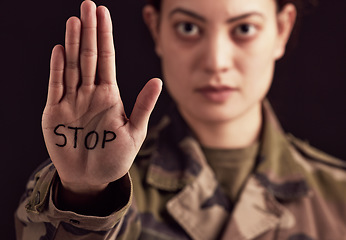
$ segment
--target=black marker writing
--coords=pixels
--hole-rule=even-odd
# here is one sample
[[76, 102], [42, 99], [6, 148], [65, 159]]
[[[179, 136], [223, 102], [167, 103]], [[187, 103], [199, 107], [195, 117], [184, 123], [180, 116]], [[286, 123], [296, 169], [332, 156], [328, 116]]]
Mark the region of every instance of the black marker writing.
[[[92, 131], [88, 133], [85, 138], [85, 145], [86, 149], [90, 150], [95, 149], [96, 146], [98, 142], [99, 137], [97, 132], [96, 131]], [[94, 146], [90, 147], [88, 144], [88, 141], [90, 145], [90, 141], [88, 140], [90, 136], [93, 136], [91, 135], [95, 135], [95, 139], [96, 137], [95, 141]]]
[[[98, 144], [99, 140], [99, 133], [95, 131], [91, 131], [85, 135], [84, 144], [85, 148], [88, 150], [92, 150], [96, 148]], [[104, 148], [107, 142], [111, 142], [115, 140], [116, 138], [116, 134], [112, 131], [104, 130], [103, 135], [101, 147]], [[79, 133], [83, 131], [85, 129], [82, 127], [74, 127], [68, 126], [67, 128], [74, 131], [73, 148], [77, 148], [78, 137]], [[55, 144], [59, 147], [65, 147], [67, 144], [68, 140], [65, 134], [58, 132], [58, 129], [61, 127], [66, 128], [66, 126], [62, 124], [60, 124], [55, 127], [54, 132], [57, 136], [60, 136], [64, 138], [64, 141], [62, 145], [57, 143]]]
[[68, 127], [68, 129], [70, 129], [75, 130], [74, 141], [74, 148], [77, 148], [77, 140], [78, 130], [82, 130], [85, 128], [72, 127]]
[[[110, 142], [114, 140], [116, 138], [116, 134], [114, 132], [110, 131], [108, 131], [104, 130], [104, 132], [102, 144], [102, 148], [105, 148], [105, 144], [106, 142]], [[107, 134], [111, 134], [113, 136], [109, 139], [106, 139]]]
[[64, 142], [65, 143], [61, 144], [56, 143], [57, 146], [62, 147], [66, 146], [67, 142], [67, 139], [65, 135], [57, 132], [58, 128], [61, 127], [65, 127], [65, 125], [61, 124], [57, 126], [56, 126], [54, 130], [54, 133], [59, 136], [62, 136], [64, 138]]

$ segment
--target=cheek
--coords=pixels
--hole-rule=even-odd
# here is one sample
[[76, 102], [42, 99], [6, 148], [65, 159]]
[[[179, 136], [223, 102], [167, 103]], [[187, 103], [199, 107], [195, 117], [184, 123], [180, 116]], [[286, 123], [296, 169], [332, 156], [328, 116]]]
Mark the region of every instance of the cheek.
[[265, 96], [271, 84], [273, 76], [275, 63], [274, 52], [274, 41], [268, 41], [268, 37], [266, 41], [262, 41], [256, 42], [256, 44], [250, 47], [248, 51], [242, 52], [241, 57], [238, 58], [238, 68], [243, 77], [244, 94], [245, 94], [249, 97], [261, 98]]
[[163, 74], [165, 81], [166, 86], [171, 95], [178, 95], [189, 94], [188, 92], [191, 88], [192, 83], [193, 65], [193, 54], [189, 51], [180, 45], [172, 38], [166, 37], [168, 38], [163, 39], [162, 49], [161, 62]]
[[175, 101], [177, 101], [182, 98], [183, 98], [184, 94], [186, 95], [189, 88], [189, 83], [186, 79], [186, 66], [183, 61], [179, 61], [179, 59], [176, 59], [180, 56], [172, 49], [165, 48], [163, 52], [161, 59], [162, 70], [164, 79], [164, 83], [166, 88]]
[[175, 31], [172, 27], [166, 24], [162, 27], [160, 37], [160, 44], [162, 65], [166, 74], [170, 75], [174, 75], [185, 78], [190, 78], [188, 76], [191, 72], [196, 70], [196, 66], [198, 62], [199, 56], [199, 52], [200, 47], [198, 44], [188, 43], [183, 41], [177, 37]]
[[[275, 54], [276, 48], [276, 38], [275, 31], [266, 30], [266, 31], [262, 33], [260, 37], [251, 43], [249, 45], [243, 53], [242, 60], [243, 58], [244, 67], [242, 68], [243, 72], [248, 71], [248, 74], [255, 76], [260, 77], [264, 74], [265, 75], [269, 75], [268, 71], [273, 71], [273, 65], [276, 60]], [[273, 29], [272, 27], [268, 29]]]

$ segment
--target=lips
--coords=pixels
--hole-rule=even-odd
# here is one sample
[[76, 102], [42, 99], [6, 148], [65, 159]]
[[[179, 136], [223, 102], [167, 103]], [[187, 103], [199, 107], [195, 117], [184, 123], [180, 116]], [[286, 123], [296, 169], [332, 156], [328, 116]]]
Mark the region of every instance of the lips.
[[222, 103], [226, 101], [228, 101], [227, 100], [233, 92], [238, 91], [236, 90], [238, 89], [227, 86], [204, 86], [206, 87], [197, 88], [196, 91], [197, 92], [201, 94], [204, 98], [211, 102], [218, 103]]

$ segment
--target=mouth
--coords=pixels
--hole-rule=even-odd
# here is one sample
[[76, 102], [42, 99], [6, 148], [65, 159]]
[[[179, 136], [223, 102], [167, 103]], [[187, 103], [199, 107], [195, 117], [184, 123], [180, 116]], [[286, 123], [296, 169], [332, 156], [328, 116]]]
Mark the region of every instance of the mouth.
[[216, 103], [222, 103], [226, 101], [231, 95], [233, 93], [239, 90], [236, 88], [231, 87], [227, 86], [204, 86], [206, 87], [201, 87], [196, 89], [196, 92], [200, 94], [206, 99], [211, 102]]

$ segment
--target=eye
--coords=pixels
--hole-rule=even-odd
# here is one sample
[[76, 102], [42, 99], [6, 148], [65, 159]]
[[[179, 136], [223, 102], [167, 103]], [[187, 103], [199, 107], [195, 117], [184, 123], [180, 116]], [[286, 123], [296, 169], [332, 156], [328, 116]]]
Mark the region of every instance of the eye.
[[199, 34], [200, 32], [200, 30], [198, 26], [194, 24], [187, 22], [182, 22], [178, 24], [177, 24], [176, 28], [177, 28], [178, 33], [183, 36], [195, 36]]
[[255, 25], [251, 24], [242, 24], [235, 28], [234, 33], [235, 36], [241, 38], [245, 38], [254, 36], [257, 32], [257, 29]]

